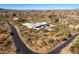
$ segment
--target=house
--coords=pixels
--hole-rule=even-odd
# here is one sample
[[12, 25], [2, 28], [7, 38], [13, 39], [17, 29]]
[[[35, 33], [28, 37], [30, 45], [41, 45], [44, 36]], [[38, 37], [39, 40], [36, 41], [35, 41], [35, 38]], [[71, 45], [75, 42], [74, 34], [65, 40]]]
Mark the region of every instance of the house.
[[38, 23], [23, 23], [22, 25], [27, 27], [28, 28], [33, 29], [31, 28], [38, 30], [44, 29], [49, 30], [53, 30], [51, 28], [52, 24], [51, 26], [45, 22], [40, 22]]

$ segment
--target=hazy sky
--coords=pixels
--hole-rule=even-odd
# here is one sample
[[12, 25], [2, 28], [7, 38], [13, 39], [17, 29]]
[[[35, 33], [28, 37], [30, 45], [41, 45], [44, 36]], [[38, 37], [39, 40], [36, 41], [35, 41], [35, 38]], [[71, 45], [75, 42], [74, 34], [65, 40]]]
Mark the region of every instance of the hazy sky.
[[79, 4], [0, 4], [0, 8], [11, 9], [26, 10], [29, 10], [27, 9], [32, 10], [46, 10], [59, 9], [79, 9]]

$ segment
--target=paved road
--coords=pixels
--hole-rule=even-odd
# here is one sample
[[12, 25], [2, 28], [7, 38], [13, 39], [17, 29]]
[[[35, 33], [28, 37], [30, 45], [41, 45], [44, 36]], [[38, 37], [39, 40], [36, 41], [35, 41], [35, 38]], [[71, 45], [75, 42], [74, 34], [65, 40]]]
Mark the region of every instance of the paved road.
[[[13, 38], [15, 45], [17, 49], [16, 53], [19, 54], [37, 54], [33, 52], [25, 46], [25, 45], [22, 41], [20, 37], [19, 37], [17, 32], [13, 25], [9, 23], [11, 22], [7, 21], [8, 24], [11, 30], [11, 32], [13, 32], [14, 33]], [[79, 35], [79, 33], [74, 34], [76, 35], [70, 37], [69, 39], [68, 37], [68, 40], [64, 42], [64, 43], [57, 47], [53, 50], [48, 53], [49, 54], [59, 54], [63, 48], [65, 48], [67, 46], [74, 40], [77, 35]]]
[[13, 37], [12, 35], [13, 39], [13, 40], [17, 50], [16, 53], [19, 54], [36, 54], [33, 52], [25, 46], [25, 45], [22, 41], [17, 32], [13, 25], [9, 23], [11, 22], [8, 21], [7, 22], [12, 33], [14, 33]]
[[75, 38], [78, 34], [79, 36], [79, 33], [77, 33], [73, 36], [69, 37], [67, 41], [66, 41], [62, 44], [56, 48], [52, 51], [47, 54], [59, 54], [63, 48], [67, 47]]

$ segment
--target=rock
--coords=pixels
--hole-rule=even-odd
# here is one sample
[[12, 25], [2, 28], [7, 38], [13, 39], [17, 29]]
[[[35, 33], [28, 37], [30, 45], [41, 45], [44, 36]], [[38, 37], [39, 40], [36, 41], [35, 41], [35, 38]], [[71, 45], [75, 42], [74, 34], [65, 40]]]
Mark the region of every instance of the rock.
[[16, 17], [15, 16], [14, 20], [18, 20], [20, 18]]

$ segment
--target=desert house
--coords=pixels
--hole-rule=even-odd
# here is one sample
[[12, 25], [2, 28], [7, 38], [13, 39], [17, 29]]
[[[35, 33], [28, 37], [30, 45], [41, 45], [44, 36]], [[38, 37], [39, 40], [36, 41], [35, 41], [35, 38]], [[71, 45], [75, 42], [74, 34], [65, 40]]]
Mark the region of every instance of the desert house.
[[27, 27], [28, 28], [33, 29], [31, 28], [38, 30], [45, 29], [51, 31], [49, 30], [53, 30], [51, 29], [52, 25], [50, 24], [45, 23], [47, 22], [39, 22], [37, 23], [23, 23], [22, 25]]

